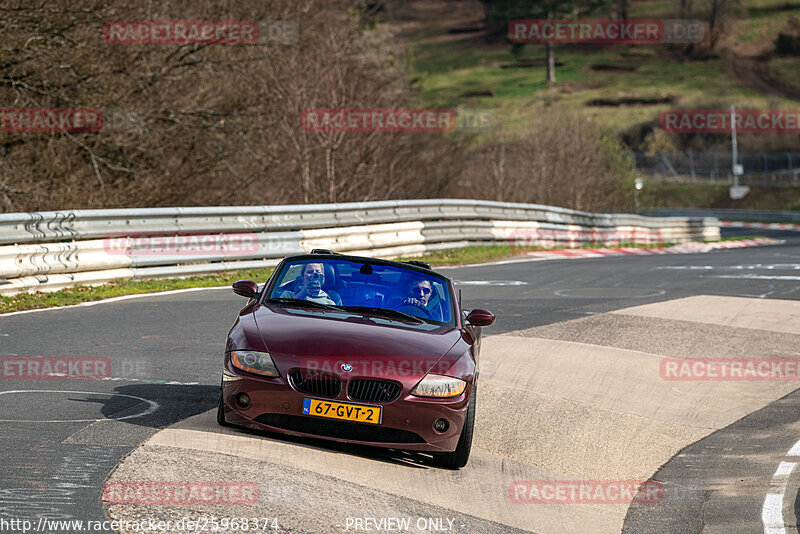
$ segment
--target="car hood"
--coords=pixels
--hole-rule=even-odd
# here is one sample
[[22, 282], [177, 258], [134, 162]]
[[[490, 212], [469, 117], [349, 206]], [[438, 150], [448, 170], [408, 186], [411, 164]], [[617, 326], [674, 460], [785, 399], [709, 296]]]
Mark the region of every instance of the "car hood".
[[351, 363], [358, 368], [360, 374], [377, 376], [376, 368], [365, 363], [375, 360], [391, 361], [396, 365], [406, 364], [413, 375], [424, 374], [461, 339], [461, 333], [457, 328], [442, 326], [422, 325], [424, 329], [379, 317], [365, 316], [358, 314], [312, 309], [303, 309], [266, 305], [253, 310], [253, 321], [267, 350], [271, 354], [282, 375], [291, 367], [337, 367], [343, 363]]

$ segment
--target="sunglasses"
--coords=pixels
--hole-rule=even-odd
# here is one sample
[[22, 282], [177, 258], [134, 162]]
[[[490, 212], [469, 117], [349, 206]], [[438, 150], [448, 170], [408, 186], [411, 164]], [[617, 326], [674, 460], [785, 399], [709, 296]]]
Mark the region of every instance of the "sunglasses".
[[411, 289], [414, 292], [420, 292], [424, 295], [427, 295], [431, 293], [431, 288], [425, 287], [415, 287]]

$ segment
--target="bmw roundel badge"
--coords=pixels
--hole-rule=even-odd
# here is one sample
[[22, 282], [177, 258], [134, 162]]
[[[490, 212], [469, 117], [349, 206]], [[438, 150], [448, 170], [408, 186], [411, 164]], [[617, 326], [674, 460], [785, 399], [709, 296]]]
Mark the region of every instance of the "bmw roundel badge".
[[347, 372], [348, 372], [352, 371], [353, 367], [351, 364], [345, 363], [341, 365], [341, 367], [342, 371]]

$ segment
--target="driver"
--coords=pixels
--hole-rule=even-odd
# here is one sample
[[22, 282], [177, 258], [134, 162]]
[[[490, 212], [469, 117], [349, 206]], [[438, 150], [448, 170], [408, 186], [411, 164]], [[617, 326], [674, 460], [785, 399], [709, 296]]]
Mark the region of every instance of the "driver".
[[322, 263], [307, 263], [303, 269], [300, 285], [296, 287], [294, 292], [289, 290], [285, 291], [281, 294], [281, 298], [291, 298], [304, 299], [322, 304], [333, 305], [337, 303], [322, 289], [325, 279], [324, 268]]
[[430, 281], [426, 280], [418, 280], [416, 281], [412, 281], [408, 286], [408, 291], [409, 295], [402, 303], [416, 306], [422, 308], [426, 311], [432, 292], [432, 287]]

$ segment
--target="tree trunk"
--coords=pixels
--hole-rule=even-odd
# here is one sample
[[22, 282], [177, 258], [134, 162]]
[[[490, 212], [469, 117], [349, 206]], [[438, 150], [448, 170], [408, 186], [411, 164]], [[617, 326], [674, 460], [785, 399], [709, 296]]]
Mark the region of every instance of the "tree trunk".
[[326, 166], [326, 174], [328, 185], [328, 202], [333, 203], [337, 203], [337, 192], [335, 171], [334, 154], [333, 148], [327, 147], [325, 152]]
[[[498, 149], [499, 154], [497, 158], [492, 157], [491, 160], [492, 171], [494, 175], [496, 190], [495, 200], [502, 202], [506, 201], [509, 199], [505, 194], [505, 190], [506, 186], [505, 181], [505, 148], [506, 150], [505, 140], [503, 139]], [[493, 147], [492, 152], [495, 151]]]
[[618, 18], [623, 20], [628, 19], [628, 12], [630, 0], [618, 0], [617, 5], [618, 11], [617, 16], [618, 14]]
[[302, 162], [302, 181], [303, 203], [306, 204], [310, 203], [311, 179], [310, 162], [305, 158]]
[[739, 4], [737, 0], [712, 0], [709, 15], [709, 25], [710, 45], [712, 49], [716, 46], [719, 40], [723, 35], [727, 28], [729, 22]]

